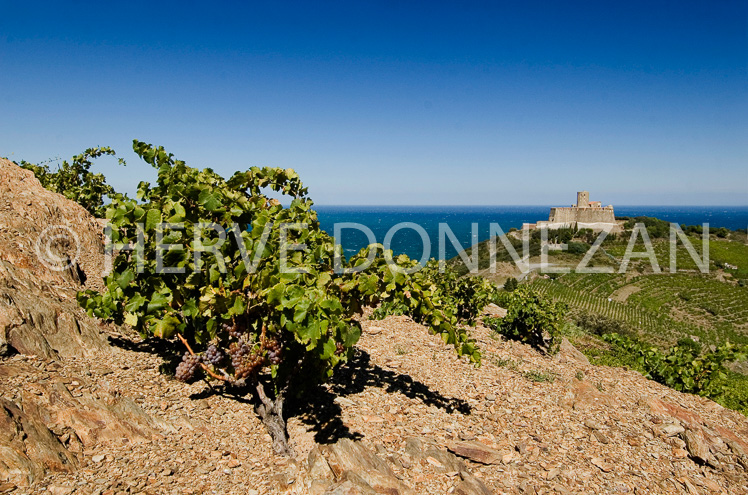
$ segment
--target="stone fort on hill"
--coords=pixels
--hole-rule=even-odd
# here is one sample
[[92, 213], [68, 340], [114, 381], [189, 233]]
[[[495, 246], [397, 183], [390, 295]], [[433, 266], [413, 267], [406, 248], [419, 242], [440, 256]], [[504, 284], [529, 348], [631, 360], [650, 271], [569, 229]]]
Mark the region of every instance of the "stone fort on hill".
[[[553, 229], [566, 228], [575, 226], [580, 229], [583, 228], [589, 228], [596, 231], [605, 230], [611, 232], [621, 230], [615, 219], [613, 205], [608, 205], [603, 207], [600, 201], [590, 201], [588, 191], [581, 191], [577, 193], [577, 203], [568, 207], [552, 207], [549, 216], [549, 220], [537, 222], [534, 227]], [[528, 227], [533, 228], [532, 223]]]

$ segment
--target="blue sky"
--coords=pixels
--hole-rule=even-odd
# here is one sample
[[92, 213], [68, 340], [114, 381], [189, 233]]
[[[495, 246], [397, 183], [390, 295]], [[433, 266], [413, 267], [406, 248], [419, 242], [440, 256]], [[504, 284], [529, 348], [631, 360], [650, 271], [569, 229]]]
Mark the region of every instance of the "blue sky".
[[131, 152], [132, 138], [162, 145], [192, 166], [212, 167], [226, 176], [255, 164], [296, 168], [317, 204], [569, 204], [578, 190], [589, 189], [593, 199], [615, 204], [748, 204], [748, 2], [466, 2], [350, 2], [172, 3], [0, 2], [0, 156], [32, 161], [71, 156], [93, 145], [111, 146], [129, 161], [124, 170], [107, 160], [96, 163], [118, 189], [133, 192], [140, 180], [153, 180], [155, 174]]

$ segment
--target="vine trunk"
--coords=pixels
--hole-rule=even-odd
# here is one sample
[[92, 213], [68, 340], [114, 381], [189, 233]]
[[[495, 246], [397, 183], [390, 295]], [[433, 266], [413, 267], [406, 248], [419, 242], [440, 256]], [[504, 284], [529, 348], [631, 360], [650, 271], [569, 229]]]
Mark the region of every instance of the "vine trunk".
[[290, 446], [288, 437], [286, 420], [283, 415], [283, 409], [285, 401], [286, 392], [286, 388], [282, 389], [274, 399], [270, 399], [265, 392], [263, 384], [258, 381], [255, 388], [256, 393], [259, 400], [255, 408], [256, 412], [261, 419], [268, 432], [271, 437], [273, 449], [276, 454], [287, 456], [289, 457], [293, 455], [293, 450]]

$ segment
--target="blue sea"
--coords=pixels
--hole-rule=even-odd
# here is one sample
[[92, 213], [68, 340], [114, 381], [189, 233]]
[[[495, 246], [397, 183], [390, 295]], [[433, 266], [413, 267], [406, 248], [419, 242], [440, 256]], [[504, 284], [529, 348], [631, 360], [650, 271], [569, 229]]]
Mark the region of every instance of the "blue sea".
[[[364, 226], [370, 230], [376, 242], [383, 243], [393, 227], [404, 222], [410, 222], [421, 227], [423, 231], [417, 232], [411, 225], [392, 233], [390, 247], [397, 254], [406, 254], [414, 259], [421, 259], [424, 254], [423, 235], [428, 241], [428, 258], [449, 259], [459, 252], [446, 235], [445, 242], [440, 243], [439, 223], [446, 223], [463, 249], [489, 238], [490, 223], [498, 223], [506, 233], [510, 228], [521, 228], [522, 224], [548, 219], [550, 206], [323, 206], [315, 205], [322, 228], [330, 234], [334, 235], [335, 224], [354, 223]], [[712, 227], [725, 227], [733, 230], [748, 228], [748, 206], [707, 206], [615, 206], [615, 216], [649, 216], [680, 224], [697, 225], [708, 223]], [[343, 228], [339, 240], [342, 244], [347, 257], [370, 243], [365, 233], [351, 228]], [[443, 246], [444, 256], [440, 255], [439, 245]], [[472, 232], [473, 223], [477, 224], [477, 232]]]

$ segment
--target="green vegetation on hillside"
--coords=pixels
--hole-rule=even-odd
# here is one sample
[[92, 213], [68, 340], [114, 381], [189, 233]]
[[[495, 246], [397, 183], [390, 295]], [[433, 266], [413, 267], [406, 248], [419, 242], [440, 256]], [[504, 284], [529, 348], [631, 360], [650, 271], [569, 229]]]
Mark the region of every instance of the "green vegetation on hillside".
[[[136, 200], [113, 192], [101, 176], [88, 172], [93, 157], [114, 152], [107, 148], [89, 150], [54, 174], [44, 167], [27, 165], [49, 189], [56, 190], [64, 184], [76, 184], [70, 197], [99, 214], [106, 193], [112, 201], [104, 213], [112, 228], [107, 249], [115, 258], [103, 292], [87, 291], [78, 294], [78, 301], [90, 315], [134, 327], [145, 338], [160, 338], [185, 351], [174, 376], [179, 380], [212, 379], [233, 388], [246, 387], [278, 453], [290, 453], [283, 408], [286, 397], [297, 396], [331, 376], [336, 367], [349, 359], [360, 334], [360, 323], [354, 317], [366, 305], [380, 305], [374, 315], [407, 314], [455, 347], [458, 354], [480, 364], [480, 355], [464, 324], [472, 324], [486, 304], [504, 299], [511, 312], [495, 329], [551, 353], [558, 348], [563, 305], [547, 301], [525, 287], [506, 293], [483, 277], [461, 277], [451, 270], [442, 271], [434, 259], [422, 270], [406, 256], [396, 257], [375, 243], [346, 260], [332, 238], [321, 229], [305, 189], [293, 169], [254, 168], [225, 179], [211, 170], [192, 169], [162, 149], [134, 140], [133, 150], [159, 172], [156, 186], [141, 181]], [[293, 198], [288, 208], [265, 194], [267, 189]]]
[[[745, 241], [716, 239], [709, 242], [710, 258], [714, 261], [715, 265], [739, 279], [748, 279], [748, 245]], [[737, 268], [727, 267], [729, 265]]]
[[[493, 301], [509, 309], [505, 319], [485, 318], [486, 325], [508, 338], [526, 342], [544, 352], [555, 353], [564, 331], [595, 363], [630, 367], [674, 389], [706, 396], [748, 414], [748, 377], [727, 369], [727, 362], [744, 359], [748, 343], [748, 247], [745, 233], [711, 228], [706, 241], [709, 251], [708, 273], [704, 273], [701, 226], [681, 226], [690, 248], [678, 236], [675, 252], [678, 273], [668, 273], [672, 260], [669, 223], [644, 217], [622, 221], [627, 229], [644, 223], [656, 261], [641, 256], [626, 263], [631, 231], [608, 236], [593, 254], [598, 234], [583, 228], [530, 233], [525, 253], [522, 232], [513, 231], [501, 241], [492, 239], [467, 250], [468, 256], [478, 249], [478, 270], [487, 277], [472, 275], [459, 256], [449, 261], [444, 273], [433, 259], [424, 269], [408, 274], [390, 269], [393, 261], [403, 269], [416, 269], [417, 263], [402, 255], [395, 260], [378, 245], [371, 245], [340, 265], [332, 239], [321, 230], [305, 190], [292, 170], [254, 168], [226, 180], [209, 170], [193, 170], [159, 148], [135, 141], [134, 151], [160, 171], [157, 187], [141, 182], [137, 201], [116, 193], [101, 175], [89, 172], [94, 158], [115, 153], [109, 148], [91, 148], [54, 172], [45, 166], [22, 163], [48, 188], [66, 195], [99, 216], [104, 211], [115, 228], [113, 242], [120, 247], [135, 243], [144, 233], [145, 253], [115, 252], [114, 271], [107, 277], [105, 293], [79, 293], [79, 301], [92, 315], [130, 324], [146, 336], [177, 338], [188, 348], [176, 376], [186, 381], [200, 376], [254, 388], [257, 411], [267, 427], [277, 452], [289, 452], [282, 404], [287, 395], [329, 377], [338, 364], [346, 361], [361, 332], [354, 315], [365, 305], [379, 305], [373, 317], [407, 313], [478, 364], [481, 356], [463, 325], [473, 324], [484, 306]], [[540, 260], [570, 273], [533, 274], [520, 282], [512, 276], [504, 277], [504, 292], [490, 282], [492, 262], [513, 264], [518, 258], [537, 267]], [[157, 272], [159, 243], [175, 244], [190, 239], [180, 251], [167, 251], [161, 263], [186, 272]], [[266, 187], [294, 198], [287, 209], [263, 193]], [[250, 254], [260, 245], [261, 260], [249, 271], [243, 245]], [[586, 258], [587, 268], [607, 268], [611, 273], [574, 273], [574, 269]], [[159, 223], [186, 224], [162, 239]], [[280, 233], [275, 224], [306, 224], [305, 230]], [[281, 259], [290, 242], [306, 246]], [[282, 261], [299, 270], [282, 271]], [[543, 254], [543, 240], [548, 240], [552, 247]], [[113, 202], [104, 209], [105, 195]], [[145, 263], [147, 277], [138, 270]], [[492, 261], [490, 245], [496, 243]], [[369, 262], [367, 270], [355, 269]], [[640, 242], [634, 251], [644, 252]]]
[[748, 346], [736, 346], [728, 342], [712, 349], [705, 349], [701, 343], [689, 338], [682, 338], [674, 345], [665, 349], [655, 347], [634, 338], [613, 333], [602, 335], [603, 340], [611, 345], [609, 352], [603, 357], [612, 358], [607, 364], [626, 366], [641, 372], [646, 377], [680, 391], [705, 396], [744, 413], [748, 413], [748, 379], [730, 372], [725, 366], [727, 362], [745, 359]]
[[748, 344], [748, 287], [722, 282], [715, 278], [694, 273], [658, 274], [586, 274], [568, 273], [554, 279], [536, 278], [529, 284], [542, 294], [567, 304], [573, 309], [583, 310], [623, 322], [636, 329], [642, 338], [663, 345], [670, 345], [684, 335], [696, 335], [706, 343], [718, 344], [728, 340]]
[[[39, 164], [34, 164], [21, 160], [19, 165], [23, 168], [32, 171], [43, 187], [63, 195], [69, 199], [78, 203], [95, 216], [103, 218], [104, 210], [104, 196], [111, 198], [117, 194], [112, 186], [107, 184], [103, 174], [96, 174], [90, 171], [94, 159], [106, 155], [116, 157], [115, 151], [108, 147], [95, 147], [73, 157], [71, 162], [63, 161], [57, 170], [52, 170], [47, 163]], [[125, 161], [119, 157], [118, 163], [125, 166]]]

